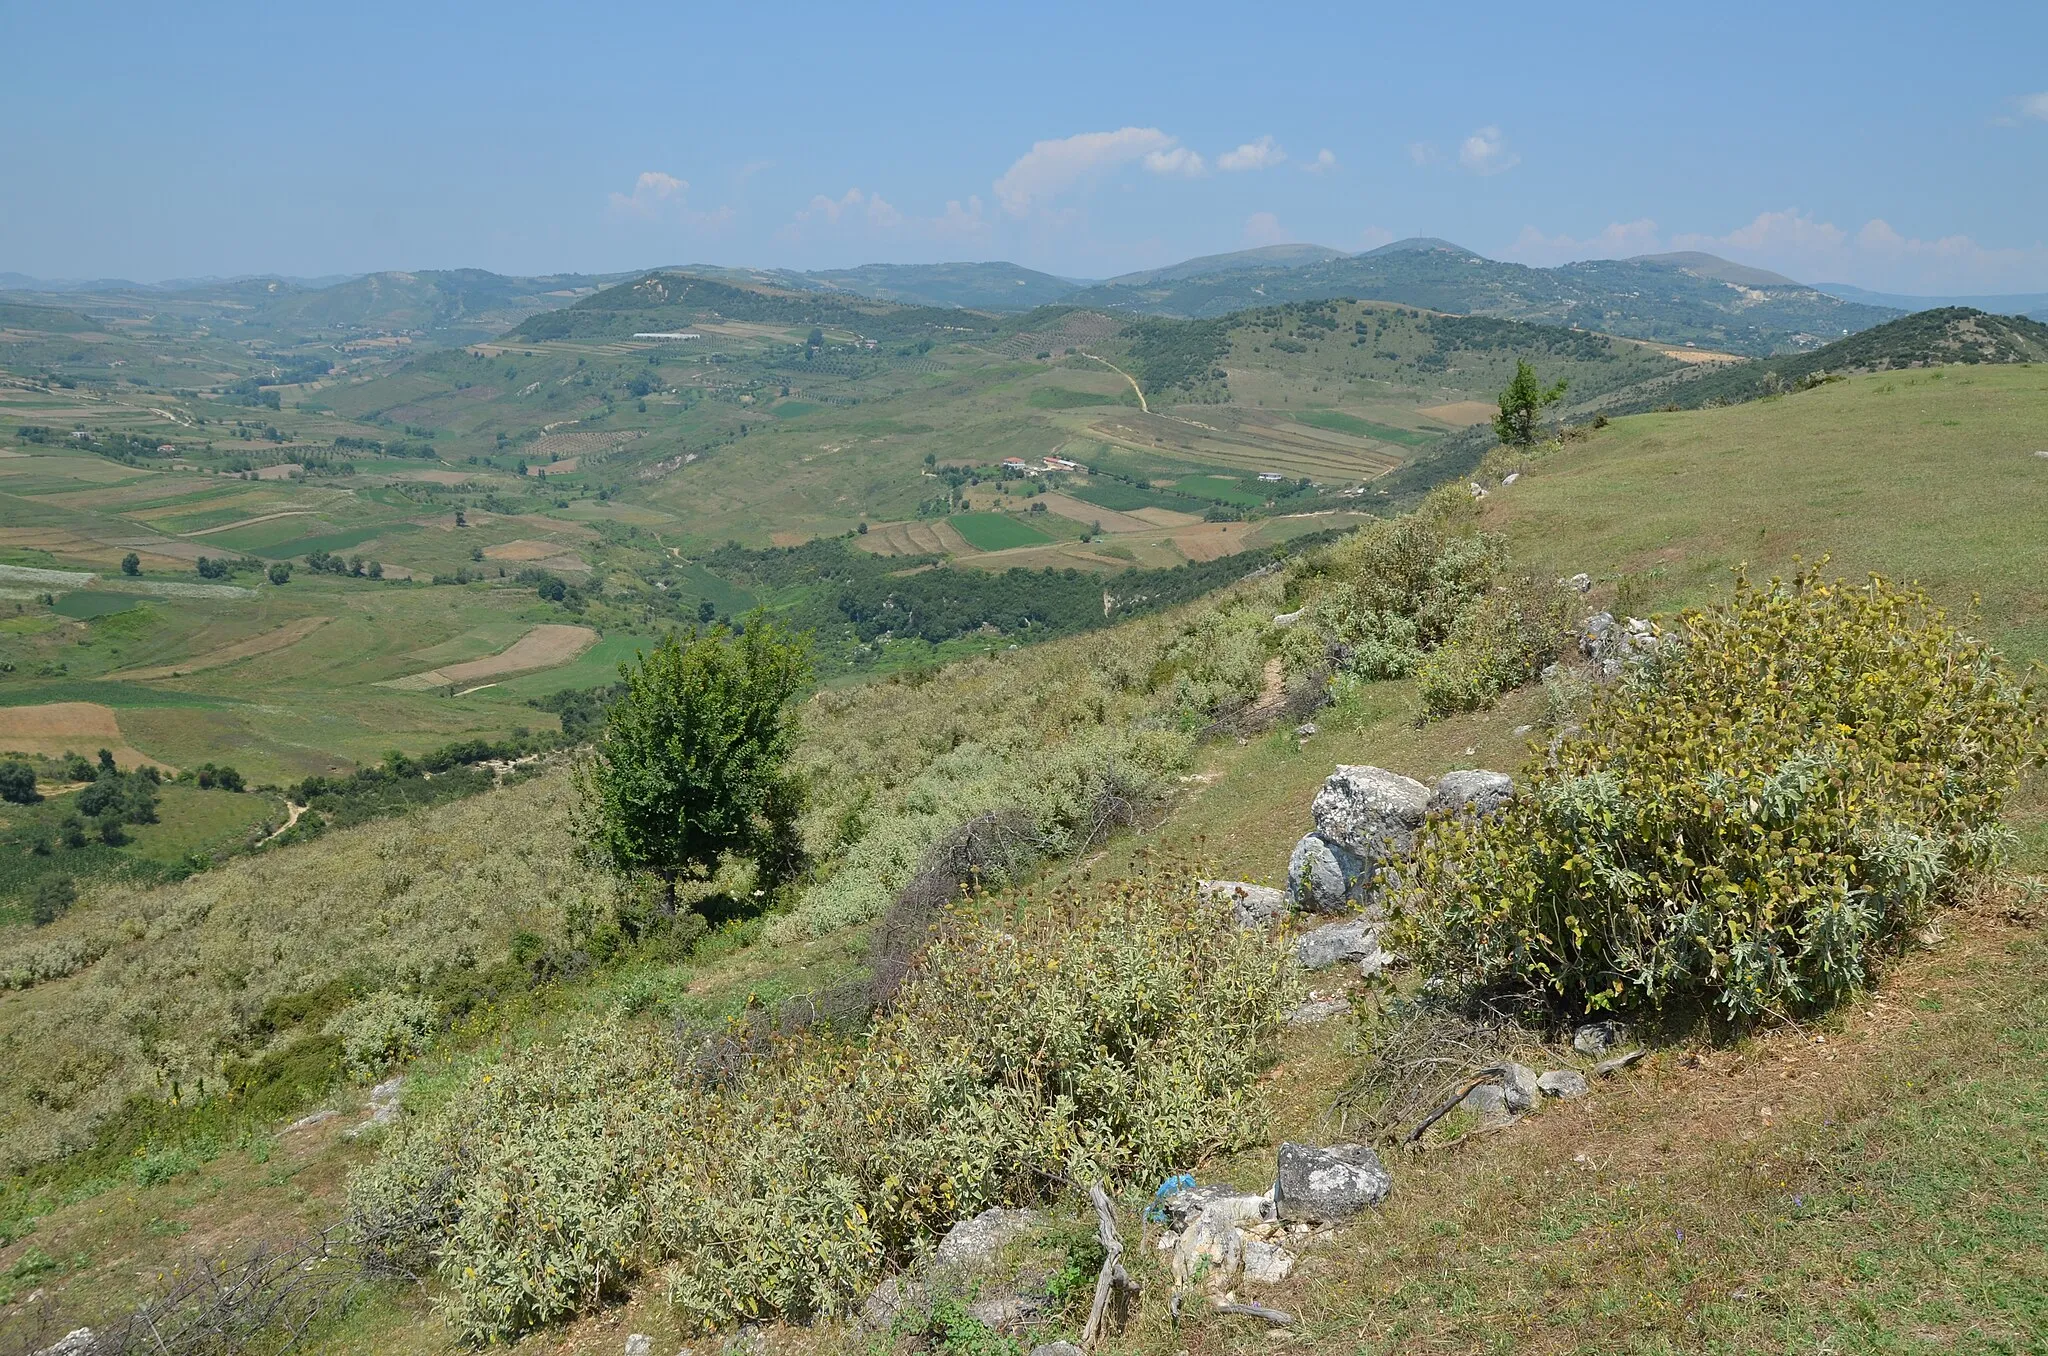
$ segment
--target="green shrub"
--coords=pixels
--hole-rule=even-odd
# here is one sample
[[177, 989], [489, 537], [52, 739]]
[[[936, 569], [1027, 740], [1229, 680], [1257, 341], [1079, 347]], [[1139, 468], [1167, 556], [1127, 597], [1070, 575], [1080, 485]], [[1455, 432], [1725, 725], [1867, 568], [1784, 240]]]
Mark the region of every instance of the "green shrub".
[[1570, 633], [1571, 596], [1560, 586], [1522, 578], [1506, 580], [1459, 612], [1443, 642], [1415, 668], [1425, 714], [1435, 719], [1457, 711], [1485, 709], [1502, 693], [1532, 680], [1563, 646]]
[[1283, 947], [1195, 904], [1188, 890], [1154, 877], [1106, 887], [1096, 900], [1063, 900], [1010, 931], [956, 919], [862, 1043], [807, 1035], [753, 1059], [691, 1061], [703, 1077], [680, 1081], [669, 1042], [608, 1024], [482, 1072], [443, 1107], [402, 1130], [381, 1161], [351, 1180], [350, 1217], [364, 1247], [392, 1271], [440, 1276], [455, 1324], [471, 1340], [491, 1341], [591, 1306], [643, 1268], [664, 1267], [668, 1294], [690, 1322], [708, 1327], [779, 1314], [801, 1317], [845, 1313], [882, 1273], [957, 1220], [998, 1202], [1034, 1199], [1064, 1180], [1150, 1181], [1203, 1155], [1258, 1141], [1266, 1128], [1251, 1086], [1268, 1061], [1280, 1017], [1299, 996]]
[[1567, 734], [1507, 809], [1486, 821], [1434, 820], [1419, 838], [1416, 884], [1402, 905], [1400, 945], [1440, 978], [1482, 990], [1535, 990], [1568, 1012], [1706, 1002], [1737, 1018], [1829, 1003], [1865, 982], [1877, 948], [1920, 922], [1959, 873], [1987, 865], [2001, 842], [2000, 810], [2020, 771], [2044, 756], [2044, 715], [1992, 651], [1960, 634], [1922, 595], [1877, 581], [1856, 589], [1807, 574], [1760, 589], [1740, 580], [1728, 606], [1685, 613], [1641, 669], [1595, 694], [1581, 731]]
[[340, 1038], [345, 1065], [351, 1073], [363, 1078], [415, 1057], [426, 1050], [437, 1014], [433, 1003], [421, 996], [382, 991], [350, 1006], [326, 1024], [325, 1034]]

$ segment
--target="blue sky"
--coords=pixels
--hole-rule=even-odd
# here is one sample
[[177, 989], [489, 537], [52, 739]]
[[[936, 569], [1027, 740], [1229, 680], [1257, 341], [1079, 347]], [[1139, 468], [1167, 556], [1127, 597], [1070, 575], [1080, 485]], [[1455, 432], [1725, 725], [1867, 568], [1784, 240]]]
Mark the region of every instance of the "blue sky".
[[1916, 291], [2048, 291], [2048, 4], [1905, 4], [1465, 6], [535, 5], [58, 5], [0, 0], [0, 269], [51, 277], [346, 272], [469, 265], [513, 272], [616, 270], [688, 261], [826, 268], [863, 262], [1003, 258], [1069, 276], [1100, 276], [1254, 244], [1301, 239], [1351, 249], [1422, 233], [1529, 263], [1696, 247], [1817, 281]]

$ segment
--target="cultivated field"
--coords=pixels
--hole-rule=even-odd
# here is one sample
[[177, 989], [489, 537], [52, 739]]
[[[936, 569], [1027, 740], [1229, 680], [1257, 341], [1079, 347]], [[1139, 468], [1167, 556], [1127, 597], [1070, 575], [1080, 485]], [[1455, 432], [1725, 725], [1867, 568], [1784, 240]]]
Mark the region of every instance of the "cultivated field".
[[543, 625], [532, 628], [501, 653], [382, 682], [377, 685], [409, 691], [427, 691], [449, 686], [460, 687], [517, 673], [556, 667], [570, 662], [599, 639], [595, 632], [586, 627], [567, 625]]

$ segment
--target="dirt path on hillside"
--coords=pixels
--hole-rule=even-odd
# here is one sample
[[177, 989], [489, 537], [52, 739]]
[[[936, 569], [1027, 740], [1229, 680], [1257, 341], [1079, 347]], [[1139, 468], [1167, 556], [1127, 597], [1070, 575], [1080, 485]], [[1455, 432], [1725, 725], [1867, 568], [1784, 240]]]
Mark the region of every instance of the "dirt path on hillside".
[[212, 527], [178, 534], [182, 537], [188, 538], [201, 537], [259, 524], [289, 516], [311, 516], [315, 510], [285, 510], [270, 513]]
[[1149, 413], [1149, 406], [1144, 393], [1138, 383], [1131, 375], [1107, 360], [1081, 350], [1079, 355], [1100, 363], [1124, 378], [1130, 385], [1139, 400], [1141, 411]]

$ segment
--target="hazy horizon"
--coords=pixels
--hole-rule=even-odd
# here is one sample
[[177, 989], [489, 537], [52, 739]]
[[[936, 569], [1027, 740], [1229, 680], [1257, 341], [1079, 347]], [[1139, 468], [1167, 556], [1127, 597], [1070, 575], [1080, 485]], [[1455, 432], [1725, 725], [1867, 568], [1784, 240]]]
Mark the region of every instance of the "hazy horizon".
[[1695, 248], [1801, 279], [1918, 295], [2048, 291], [2048, 70], [2048, 12], [2014, 6], [1972, 25], [1905, 5], [1724, 9], [1716, 27], [1756, 38], [1738, 54], [1700, 40], [1696, 16], [1600, 5], [1507, 36], [1475, 18], [1305, 7], [1257, 14], [1211, 5], [1160, 16], [1059, 6], [1029, 11], [898, 10], [884, 18], [800, 5], [763, 31], [745, 14], [623, 6], [595, 16], [522, 6], [286, 12], [238, 4], [200, 4], [172, 15], [127, 4], [0, 12], [0, 38], [15, 58], [0, 110], [34, 134], [0, 144], [0, 270], [43, 278], [309, 277], [472, 266], [515, 275], [628, 271], [665, 261], [814, 269], [882, 262], [1002, 260], [1064, 277], [1099, 278], [1261, 244], [1302, 241], [1355, 251], [1408, 235], [1441, 235], [1487, 256], [1535, 265]]

